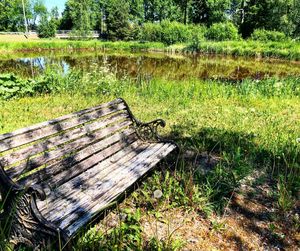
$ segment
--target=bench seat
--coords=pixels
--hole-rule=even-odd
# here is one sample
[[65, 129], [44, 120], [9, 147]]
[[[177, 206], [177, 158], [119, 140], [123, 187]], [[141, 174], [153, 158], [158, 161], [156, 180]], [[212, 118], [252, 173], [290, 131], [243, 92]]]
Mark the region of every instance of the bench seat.
[[[4, 204], [2, 218], [11, 218], [12, 222], [9, 237], [13, 244], [24, 243], [30, 246], [45, 245], [45, 240], [57, 241], [57, 238], [60, 234], [65, 242], [69, 241], [77, 232], [113, 202], [139, 179], [178, 147], [174, 142], [162, 139], [157, 133], [157, 127], [165, 125], [164, 121], [158, 120], [148, 123], [142, 123], [134, 117], [125, 101], [121, 99], [117, 99], [111, 102], [68, 115], [0, 136], [0, 188], [2, 198], [9, 198]], [[16, 209], [13, 216], [11, 212], [14, 206]], [[16, 197], [21, 198], [17, 202]]]

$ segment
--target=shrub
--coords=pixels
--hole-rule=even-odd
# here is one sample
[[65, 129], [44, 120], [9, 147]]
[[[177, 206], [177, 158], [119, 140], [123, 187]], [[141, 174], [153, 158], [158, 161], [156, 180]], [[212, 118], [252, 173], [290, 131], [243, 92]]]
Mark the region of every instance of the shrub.
[[43, 87], [43, 82], [40, 82], [32, 80], [26, 80], [19, 78], [14, 75], [10, 74], [1, 74], [0, 77], [0, 99], [2, 99], [7, 100], [12, 98], [17, 97], [29, 96], [41, 91], [42, 91]]
[[251, 37], [253, 40], [264, 41], [264, 42], [269, 41], [285, 41], [287, 38], [285, 34], [281, 32], [275, 31], [266, 30], [262, 29], [257, 29], [252, 33]]
[[162, 42], [168, 45], [185, 42], [189, 40], [190, 39], [192, 34], [191, 31], [192, 31], [189, 26], [178, 22], [170, 22], [169, 20], [165, 20], [161, 22], [162, 37], [161, 35]]
[[189, 42], [194, 39], [200, 40], [204, 39], [205, 30], [205, 26], [193, 25], [185, 25], [181, 23], [177, 22], [172, 22], [168, 20], [164, 20], [160, 23], [145, 23], [141, 30], [141, 39], [147, 41], [151, 41], [162, 42], [165, 44], [169, 45], [177, 43]]
[[157, 23], [153, 23], [147, 22], [142, 26], [141, 35], [141, 40], [148, 41], [155, 41], [159, 42], [161, 41], [162, 29], [161, 25]]
[[37, 28], [38, 36], [41, 38], [48, 38], [55, 37], [57, 26], [57, 21], [52, 18], [49, 20], [47, 15], [43, 15], [45, 16], [42, 16], [39, 26]]
[[234, 24], [230, 22], [227, 22], [223, 23], [217, 23], [213, 24], [210, 28], [209, 27], [205, 35], [206, 38], [210, 40], [224, 41], [225, 40], [238, 40], [240, 37], [238, 33], [238, 30]]
[[201, 42], [205, 40], [205, 33], [207, 32], [207, 28], [204, 26], [196, 25], [192, 25], [191, 30], [192, 28], [192, 32], [191, 39], [188, 41], [191, 42], [190, 47], [193, 50], [198, 50]]

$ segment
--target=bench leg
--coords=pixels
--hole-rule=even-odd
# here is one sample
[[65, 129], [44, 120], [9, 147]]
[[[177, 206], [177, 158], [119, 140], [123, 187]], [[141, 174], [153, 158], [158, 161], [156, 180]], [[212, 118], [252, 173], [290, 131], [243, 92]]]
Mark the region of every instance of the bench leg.
[[51, 225], [44, 221], [40, 215], [36, 206], [35, 199], [35, 195], [26, 193], [17, 196], [12, 200], [11, 198], [8, 203], [6, 203], [4, 211], [4, 219], [1, 223], [2, 227], [5, 231], [7, 238], [12, 246], [19, 246], [23, 245], [35, 249], [33, 250], [50, 249], [53, 247], [58, 246], [58, 231]]

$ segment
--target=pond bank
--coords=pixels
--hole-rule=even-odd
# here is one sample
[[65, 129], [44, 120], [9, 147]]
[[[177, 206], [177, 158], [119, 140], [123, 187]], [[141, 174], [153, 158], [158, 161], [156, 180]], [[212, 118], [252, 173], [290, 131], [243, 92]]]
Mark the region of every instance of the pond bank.
[[276, 58], [300, 61], [300, 43], [292, 41], [280, 42], [263, 42], [247, 40], [233, 41], [223, 41], [219, 42], [213, 41], [200, 41], [197, 45], [182, 44], [167, 46], [161, 43], [156, 42], [120, 41], [113, 42], [109, 41], [101, 41], [97, 40], [83, 41], [59, 40], [58, 39], [50, 40], [39, 40], [17, 41], [15, 42], [2, 40], [0, 35], [0, 54], [3, 58], [13, 53], [24, 52], [36, 52], [58, 50], [62, 51], [79, 50], [93, 51], [100, 50], [144, 51], [149, 52], [187, 53], [188, 54], [201, 53], [240, 56], [247, 56], [259, 58]]

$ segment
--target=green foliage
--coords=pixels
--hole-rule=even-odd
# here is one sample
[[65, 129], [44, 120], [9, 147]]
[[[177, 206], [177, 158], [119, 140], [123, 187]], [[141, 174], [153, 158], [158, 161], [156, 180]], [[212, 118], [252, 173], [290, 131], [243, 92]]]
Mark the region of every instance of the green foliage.
[[162, 32], [161, 37], [161, 42], [162, 42], [168, 45], [185, 42], [189, 40], [191, 36], [191, 29], [186, 25], [176, 22], [170, 22], [169, 20], [165, 20], [161, 22], [161, 28]]
[[32, 25], [34, 29], [36, 26], [36, 22], [38, 18], [42, 18], [43, 16], [47, 14], [47, 9], [42, 0], [35, 0], [33, 3], [33, 23]]
[[160, 23], [145, 23], [141, 30], [141, 39], [145, 41], [157, 41], [169, 45], [177, 43], [182, 43], [194, 40], [195, 39], [201, 40], [204, 39], [205, 28], [203, 26], [193, 25], [185, 25], [181, 23], [176, 22], [172, 22], [168, 20], [164, 20]]
[[[264, 42], [249, 40], [241, 40], [239, 41], [203, 41], [200, 43], [198, 43], [198, 51], [205, 53], [211, 53], [227, 55], [244, 56], [260, 57], [267, 58], [278, 58], [294, 60], [300, 60], [300, 43], [291, 41], [279, 42]], [[196, 50], [190, 43], [190, 49], [188, 46], [187, 49]]]
[[81, 238], [77, 244], [77, 250], [99, 250], [142, 250], [142, 230], [140, 224], [140, 220], [141, 214], [139, 209], [135, 210], [137, 211], [132, 213], [130, 209], [125, 209], [122, 211], [118, 212], [118, 226], [110, 229], [104, 232], [98, 232], [94, 229], [90, 230], [88, 234]]
[[272, 41], [277, 42], [281, 42], [287, 40], [287, 38], [285, 34], [281, 32], [274, 31], [270, 31], [262, 29], [257, 29], [252, 33], [251, 38], [254, 40], [262, 41], [263, 42]]
[[42, 91], [43, 87], [43, 83], [34, 81], [35, 80], [24, 80], [13, 75], [9, 74], [3, 74], [1, 75], [0, 76], [0, 99], [10, 99], [15, 97], [30, 96], [39, 92]]
[[[157, 171], [129, 198], [140, 210], [120, 210], [116, 227], [103, 230], [96, 227], [78, 241], [77, 250], [110, 249], [121, 250], [145, 250], [152, 248], [156, 250], [177, 250], [181, 243], [169, 241], [171, 238], [144, 240], [141, 223], [143, 214], [155, 215], [160, 221], [165, 220], [160, 214], [173, 207], [209, 213], [213, 210], [221, 213], [233, 193], [237, 188], [241, 179], [256, 169], [268, 169], [273, 176], [279, 207], [286, 212], [293, 206], [300, 187], [299, 173], [300, 153], [299, 126], [297, 115], [300, 93], [298, 78], [289, 78], [283, 79], [273, 78], [259, 81], [247, 79], [238, 84], [222, 81], [203, 81], [199, 80], [179, 81], [167, 81], [160, 79], [138, 82], [128, 79], [119, 80], [114, 72], [110, 72], [108, 67], [95, 68], [86, 75], [76, 71], [64, 76], [58, 68], [48, 69], [37, 89], [37, 95], [28, 91], [29, 97], [0, 102], [1, 107], [0, 126], [1, 133], [11, 131], [18, 127], [46, 120], [45, 116], [51, 118], [110, 100], [121, 95], [131, 104], [135, 113], [145, 121], [159, 115], [169, 122], [164, 132], [181, 145], [184, 152], [189, 148], [196, 156], [189, 161], [181, 157], [173, 170], [166, 164], [162, 164], [162, 170]], [[218, 156], [218, 163], [208, 170], [203, 170], [200, 156], [204, 151], [214, 156]], [[1, 77], [3, 86], [20, 86], [21, 79], [9, 75]], [[161, 198], [154, 197], [154, 190], [160, 190], [162, 194]], [[213, 228], [217, 230], [223, 226], [213, 223]], [[46, 109], [46, 113], [39, 114]], [[21, 96], [27, 95], [25, 91]]]
[[[95, 1], [93, 0], [83, 0], [79, 1], [73, 0], [69, 0], [65, 3], [68, 9], [64, 16], [64, 22], [70, 22], [71, 22], [73, 26], [72, 28], [74, 32], [75, 35], [78, 36], [87, 37], [89, 34], [91, 30], [93, 30], [96, 22]], [[72, 19], [68, 21], [66, 18]]]
[[143, 24], [141, 32], [141, 40], [148, 41], [161, 41], [162, 28], [160, 24], [156, 23], [155, 23], [148, 22]]
[[106, 17], [107, 33], [108, 39], [115, 41], [116, 40], [129, 40], [131, 36], [130, 24], [129, 23], [129, 5], [127, 1], [123, 0], [111, 0], [106, 3], [105, 14], [106, 12]]
[[43, 93], [54, 93], [67, 91], [74, 91], [80, 89], [80, 82], [78, 82], [80, 76], [80, 72], [74, 71], [62, 77], [62, 71], [58, 68], [54, 68], [52, 69], [47, 69], [44, 75], [37, 79], [23, 79], [11, 74], [0, 74], [0, 99], [4, 99], [6, 100], [14, 98], [18, 98], [26, 96], [31, 96]]
[[191, 1], [189, 8], [189, 18], [193, 23], [197, 23], [197, 24], [201, 23], [206, 24], [209, 26], [215, 23], [223, 22], [227, 20], [225, 13], [226, 10], [230, 9], [230, 6], [232, 1], [230, 0], [207, 0], [205, 1]]
[[238, 40], [240, 37], [238, 33], [238, 30], [233, 23], [229, 22], [224, 22], [226, 23], [216, 23], [209, 27], [205, 35], [207, 39], [212, 40], [220, 41], [229, 40]]
[[[0, 1], [0, 31], [25, 31], [23, 12], [22, 1], [18, 0], [10, 0], [8, 1]], [[32, 12], [30, 4], [30, 0], [24, 0], [25, 8], [25, 10], [27, 14], [27, 18], [31, 18]]]
[[43, 15], [41, 18], [40, 22], [37, 28], [38, 36], [41, 38], [51, 38], [55, 37], [56, 33], [57, 26], [56, 21], [52, 18], [50, 18], [50, 21], [48, 15]]

